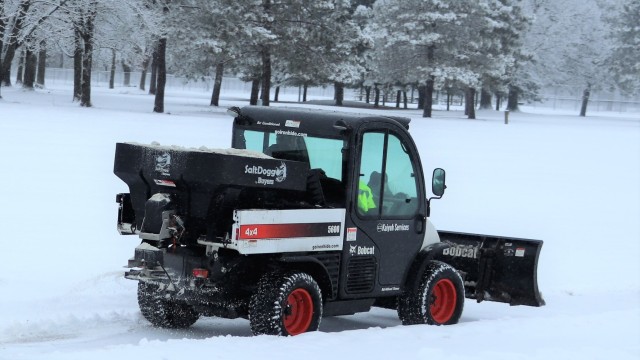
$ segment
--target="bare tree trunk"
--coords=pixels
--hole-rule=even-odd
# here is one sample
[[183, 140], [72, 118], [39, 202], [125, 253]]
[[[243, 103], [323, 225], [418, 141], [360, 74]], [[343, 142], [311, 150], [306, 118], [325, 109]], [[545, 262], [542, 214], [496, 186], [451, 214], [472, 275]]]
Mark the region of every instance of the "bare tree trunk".
[[451, 90], [449, 89], [447, 89], [447, 98], [446, 111], [450, 111], [450, 107], [452, 99]]
[[466, 109], [467, 109], [466, 114], [468, 115], [468, 119], [476, 119], [475, 104], [476, 92], [475, 88], [471, 87], [469, 87], [466, 92], [466, 101], [465, 99]]
[[261, 53], [262, 59], [262, 83], [261, 94], [262, 106], [269, 106], [270, 98], [271, 76], [271, 58], [270, 49], [266, 44], [262, 49]]
[[34, 89], [35, 79], [37, 64], [37, 59], [34, 52], [27, 48], [25, 58], [25, 65], [23, 81], [23, 88], [28, 89]]
[[306, 82], [303, 86], [303, 100], [301, 101], [306, 102], [307, 100], [308, 85]]
[[375, 83], [374, 92], [374, 108], [379, 108], [380, 96], [380, 90], [377, 83], [376, 85]]
[[[261, 94], [262, 106], [269, 106], [270, 98], [271, 77], [272, 73], [271, 54], [270, 45], [264, 44], [261, 49], [262, 67], [262, 85]], [[262, 18], [267, 19], [271, 18], [271, 0], [262, 0], [263, 11], [265, 16]], [[271, 28], [271, 24], [268, 20], [264, 20], [266, 21], [262, 24], [268, 32]]]
[[[423, 113], [423, 117], [432, 117], [433, 94], [434, 86], [434, 75], [430, 74], [428, 79], [426, 83], [424, 103]], [[430, 45], [427, 50], [427, 61], [430, 66], [433, 63], [435, 50], [435, 45]], [[435, 26], [435, 24], [432, 25]]]
[[11, 71], [11, 67], [17, 48], [21, 45], [19, 41], [19, 36], [22, 29], [25, 18], [31, 5], [31, 0], [21, 0], [19, 7], [10, 31], [7, 38], [7, 42], [4, 43], [3, 58], [0, 64], [0, 72], [2, 75], [2, 80], [5, 86], [11, 86], [11, 81], [10, 77]]
[[112, 54], [110, 70], [109, 85], [109, 89], [114, 89], [115, 81], [116, 60], [116, 53], [115, 49], [112, 49]]
[[16, 73], [16, 84], [22, 84], [23, 82], [24, 67], [26, 54], [24, 47], [21, 52], [20, 56], [18, 60], [18, 67]]
[[221, 61], [216, 64], [216, 70], [213, 89], [212, 96], [210, 104], [212, 106], [219, 106], [219, 101], [221, 90], [221, 85], [224, 73], [224, 63]]
[[424, 85], [420, 85], [416, 88], [418, 88], [418, 109], [420, 110], [424, 109], [424, 102], [425, 98], [426, 88]]
[[151, 70], [150, 79], [149, 94], [154, 95], [155, 95], [157, 90], [157, 86], [158, 58], [158, 50], [157, 45], [154, 50], [152, 55]]
[[74, 48], [75, 46], [74, 55], [74, 82], [73, 97], [73, 101], [80, 101], [82, 94], [82, 67], [83, 49], [82, 38], [79, 30], [79, 26], [77, 23], [74, 32]]
[[82, 83], [81, 88], [82, 92], [80, 105], [86, 107], [92, 107], [91, 98], [91, 78], [92, 70], [93, 48], [93, 38], [95, 26], [94, 22], [97, 14], [97, 4], [95, 1], [90, 4], [90, 8], [87, 14], [84, 30], [82, 35], [84, 46], [82, 61]]
[[480, 108], [483, 109], [491, 109], [492, 106], [491, 101], [491, 93], [490, 93], [483, 88], [481, 89], [480, 100]]
[[157, 113], [164, 113], [164, 100], [166, 81], [166, 51], [167, 39], [168, 38], [164, 37], [158, 40], [157, 61], [157, 81], [155, 97], [154, 107], [153, 111]]
[[370, 86], [366, 86], [365, 89], [366, 103], [369, 104], [370, 102], [371, 88]]
[[146, 80], [147, 71], [149, 66], [150, 60], [149, 56], [145, 56], [143, 61], [142, 64], [142, 69], [140, 78], [139, 89], [143, 91], [145, 90]]
[[424, 106], [423, 113], [423, 117], [432, 117], [433, 94], [434, 86], [434, 77], [430, 76], [426, 83], [425, 91]]
[[584, 90], [583, 93], [580, 115], [581, 117], [585, 117], [590, 95], [591, 86], [590, 82]]
[[276, 86], [275, 91], [274, 98], [274, 102], [278, 102], [279, 100], [280, 86]]
[[45, 83], [46, 63], [47, 55], [46, 46], [46, 42], [42, 41], [40, 45], [40, 49], [38, 57], [37, 73], [36, 82], [39, 87], [44, 87]]
[[519, 90], [518, 88], [514, 86], [510, 86], [507, 101], [507, 110], [511, 111], [511, 112], [515, 111], [519, 111], [518, 99], [519, 97]]
[[12, 86], [11, 85], [11, 81], [10, 76], [11, 78], [11, 67], [10, 65], [3, 69], [0, 65], [0, 72], [2, 75], [2, 85], [8, 87]]
[[338, 106], [343, 106], [344, 96], [344, 84], [343, 84], [339, 82], [335, 82], [334, 84], [335, 94], [335, 105]]
[[123, 58], [121, 62], [121, 63], [123, 70], [123, 86], [127, 87], [130, 86], [131, 75], [132, 69], [130, 65], [126, 63]]
[[496, 111], [498, 111], [500, 110], [501, 102], [501, 95], [500, 93], [496, 93]]
[[407, 93], [405, 89], [403, 92], [403, 97], [404, 109], [407, 109], [408, 107], [408, 102]]
[[4, 1], [0, 7], [0, 99], [2, 99], [1, 92], [2, 83], [4, 75], [3, 70], [2, 72], [3, 66], [2, 68], [3, 61], [2, 56], [4, 45], [4, 41], [3, 43], [5, 30], [4, 13]]
[[400, 108], [401, 96], [401, 90], [397, 90], [396, 95], [396, 108]]
[[260, 89], [260, 79], [255, 77], [252, 81], [252, 85], [250, 97], [250, 105], [257, 105], [258, 101], [258, 97]]

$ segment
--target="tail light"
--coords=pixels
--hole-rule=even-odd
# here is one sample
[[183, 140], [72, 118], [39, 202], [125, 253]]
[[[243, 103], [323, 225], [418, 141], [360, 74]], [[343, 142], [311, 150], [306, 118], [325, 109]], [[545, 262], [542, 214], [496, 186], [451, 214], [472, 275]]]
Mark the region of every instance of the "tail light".
[[193, 276], [196, 278], [208, 278], [209, 274], [209, 272], [207, 269], [199, 268], [194, 268], [192, 271]]

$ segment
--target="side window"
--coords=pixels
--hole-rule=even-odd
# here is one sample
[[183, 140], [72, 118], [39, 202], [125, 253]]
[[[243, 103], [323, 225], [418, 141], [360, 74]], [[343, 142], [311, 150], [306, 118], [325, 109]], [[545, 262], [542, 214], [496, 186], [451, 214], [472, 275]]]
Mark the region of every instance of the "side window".
[[383, 170], [384, 150], [384, 146], [386, 134], [382, 133], [366, 133], [363, 137], [359, 175], [357, 202], [358, 208], [358, 213], [363, 216], [379, 216], [380, 195], [382, 188], [382, 183], [381, 178]]
[[418, 186], [416, 179], [414, 167], [411, 158], [401, 140], [393, 134], [378, 132], [370, 132], [363, 135], [357, 199], [358, 212], [361, 216], [389, 218], [398, 217], [413, 217], [418, 209]]
[[401, 140], [391, 133], [388, 138], [386, 169], [385, 173], [388, 181], [388, 190], [384, 194], [384, 206], [382, 210], [383, 217], [406, 216], [414, 216], [418, 209], [418, 190], [414, 167], [411, 158]]

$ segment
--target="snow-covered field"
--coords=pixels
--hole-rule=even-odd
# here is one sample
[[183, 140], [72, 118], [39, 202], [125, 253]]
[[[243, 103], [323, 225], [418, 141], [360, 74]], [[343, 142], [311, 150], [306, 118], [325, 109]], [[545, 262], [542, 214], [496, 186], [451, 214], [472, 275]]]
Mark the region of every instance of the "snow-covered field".
[[[480, 111], [477, 120], [468, 120], [459, 112], [436, 111], [433, 119], [423, 119], [419, 110], [379, 110], [412, 118], [411, 131], [419, 147], [426, 172], [436, 167], [446, 168], [448, 189], [443, 199], [433, 202], [432, 220], [439, 229], [539, 239], [545, 240], [539, 265], [539, 286], [548, 305], [540, 309], [467, 301], [460, 324], [449, 327], [401, 326], [394, 311], [377, 309], [368, 313], [324, 319], [320, 331], [289, 338], [265, 336], [251, 337], [248, 321], [203, 318], [188, 330], [172, 331], [153, 328], [140, 316], [136, 301], [136, 283], [123, 279], [123, 268], [138, 242], [137, 238], [118, 236], [115, 225], [117, 207], [114, 194], [127, 191], [126, 185], [112, 174], [115, 143], [121, 141], [197, 147], [221, 148], [230, 146], [231, 118], [224, 114], [227, 106], [247, 104], [241, 96], [223, 99], [221, 108], [208, 107], [209, 93], [167, 92], [166, 114], [152, 114], [153, 98], [134, 89], [94, 89], [94, 108], [87, 109], [70, 102], [70, 89], [51, 89], [32, 92], [2, 88], [0, 119], [0, 359], [211, 359], [390, 359], [640, 359], [640, 117], [638, 113], [592, 113], [586, 118], [563, 114], [511, 113], [509, 125], [504, 125], [501, 112]], [[344, 111], [375, 111], [349, 108]]]

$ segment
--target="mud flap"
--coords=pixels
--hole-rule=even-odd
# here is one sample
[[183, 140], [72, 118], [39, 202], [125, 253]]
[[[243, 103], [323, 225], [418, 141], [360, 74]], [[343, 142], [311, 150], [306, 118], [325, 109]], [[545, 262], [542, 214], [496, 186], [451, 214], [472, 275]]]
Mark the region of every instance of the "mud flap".
[[543, 242], [539, 240], [524, 239], [461, 233], [442, 231], [438, 231], [442, 245], [435, 258], [451, 265], [464, 274], [466, 297], [482, 301], [492, 301], [508, 303], [514, 305], [543, 306], [545, 303], [538, 289], [537, 278], [537, 264]]

